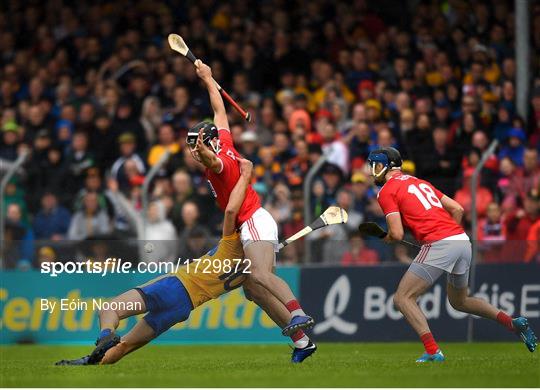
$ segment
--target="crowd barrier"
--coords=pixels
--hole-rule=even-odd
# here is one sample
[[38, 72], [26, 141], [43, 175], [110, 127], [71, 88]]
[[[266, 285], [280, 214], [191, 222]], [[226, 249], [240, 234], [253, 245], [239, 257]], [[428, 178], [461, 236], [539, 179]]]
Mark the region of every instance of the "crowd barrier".
[[[149, 275], [129, 274], [116, 274], [105, 277], [95, 274], [49, 276], [38, 271], [0, 271], [0, 343], [89, 343], [94, 341], [98, 331], [97, 313], [92, 306], [92, 299], [109, 298], [150, 279]], [[416, 336], [393, 305], [391, 296], [406, 268], [399, 265], [366, 267], [280, 267], [277, 271], [289, 284], [300, 299], [304, 309], [316, 318], [317, 324], [312, 332], [314, 339], [321, 341], [393, 341], [416, 340]], [[157, 342], [168, 343], [272, 343], [287, 342], [278, 329], [262, 310], [245, 299], [241, 289], [237, 289], [197, 309], [184, 324], [179, 324], [159, 337]], [[514, 265], [477, 265], [475, 295], [486, 299], [514, 316], [521, 315], [527, 316], [532, 326], [540, 330], [540, 264]], [[419, 301], [429, 320], [434, 334], [441, 340], [466, 340], [468, 322], [467, 316], [454, 310], [447, 301], [444, 281], [442, 277]], [[474, 319], [474, 340], [512, 340], [514, 336], [492, 321]], [[43, 302], [65, 303], [68, 310], [44, 310]], [[122, 321], [119, 332], [123, 333], [135, 323], [136, 318]]]

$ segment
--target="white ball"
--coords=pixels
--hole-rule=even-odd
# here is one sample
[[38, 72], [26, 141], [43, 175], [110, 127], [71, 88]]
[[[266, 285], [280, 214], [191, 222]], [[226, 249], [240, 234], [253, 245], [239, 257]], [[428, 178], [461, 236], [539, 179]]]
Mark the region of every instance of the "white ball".
[[154, 249], [154, 244], [152, 243], [146, 243], [144, 247], [146, 253], [151, 253]]

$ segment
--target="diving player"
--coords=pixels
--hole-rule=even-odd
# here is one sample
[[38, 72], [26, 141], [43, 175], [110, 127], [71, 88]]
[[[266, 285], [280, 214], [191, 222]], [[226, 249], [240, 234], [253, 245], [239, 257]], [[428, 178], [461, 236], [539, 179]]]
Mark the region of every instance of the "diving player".
[[[212, 266], [209, 272], [203, 272], [202, 267], [196, 268], [193, 262], [180, 268], [176, 274], [169, 274], [158, 277], [141, 286], [127, 291], [110, 301], [137, 303], [141, 310], [104, 310], [99, 313], [100, 326], [101, 330], [95, 348], [90, 355], [74, 360], [63, 360], [56, 363], [58, 365], [87, 365], [115, 363], [127, 354], [143, 346], [177, 323], [185, 321], [193, 310], [202, 304], [242, 285], [246, 278], [246, 262], [234, 273], [234, 263], [230, 272], [226, 272], [231, 261], [245, 258], [240, 239], [235, 227], [236, 219], [250, 181], [252, 172], [252, 164], [249, 160], [239, 159], [241, 175], [229, 198], [223, 224], [223, 235], [218, 246], [203, 256], [201, 260], [210, 259]], [[142, 313], [148, 313], [127, 334], [121, 337], [115, 332], [121, 319], [127, 318]], [[312, 354], [317, 348], [295, 348], [292, 355], [292, 362], [299, 363]]]
[[448, 273], [447, 293], [450, 304], [457, 310], [497, 321], [509, 330], [519, 335], [529, 350], [533, 353], [536, 347], [537, 339], [526, 318], [520, 317], [513, 319], [507, 314], [481, 299], [469, 296], [468, 289], [469, 270], [472, 258], [470, 239], [460, 225], [464, 209], [455, 201], [442, 193], [426, 181], [402, 173], [401, 169], [402, 161], [400, 152], [390, 146], [370, 152], [368, 159], [376, 183], [382, 186], [378, 194], [378, 201], [386, 217], [388, 233], [384, 240], [388, 242], [403, 240], [404, 225], [408, 227], [418, 241], [423, 243], [421, 250], [401, 280], [394, 296], [394, 303], [417, 333], [425, 346], [425, 352], [416, 362], [444, 361], [445, 359], [431, 332], [426, 319], [416, 301], [444, 272]]

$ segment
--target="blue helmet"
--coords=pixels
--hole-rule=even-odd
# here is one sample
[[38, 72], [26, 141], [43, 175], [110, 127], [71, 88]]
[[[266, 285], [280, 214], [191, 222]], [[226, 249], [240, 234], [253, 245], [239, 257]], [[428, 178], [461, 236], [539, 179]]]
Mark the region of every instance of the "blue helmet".
[[[384, 147], [370, 152], [367, 160], [372, 169], [372, 174], [377, 178], [383, 176], [389, 170], [400, 168], [402, 165], [402, 159], [400, 154], [398, 150], [392, 147]], [[377, 163], [381, 163], [384, 167], [377, 175], [375, 172], [375, 167]]]

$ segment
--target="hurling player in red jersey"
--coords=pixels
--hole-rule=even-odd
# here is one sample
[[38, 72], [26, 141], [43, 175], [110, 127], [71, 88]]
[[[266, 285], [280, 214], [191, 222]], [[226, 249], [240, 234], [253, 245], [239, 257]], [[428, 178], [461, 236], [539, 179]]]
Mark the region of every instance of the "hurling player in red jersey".
[[[246, 284], [246, 295], [255, 295], [260, 298], [254, 301], [261, 303], [261, 296], [264, 297], [262, 307], [277, 324], [282, 326], [282, 334], [292, 338], [296, 347], [303, 350], [309, 357], [317, 348], [302, 331], [314, 326], [313, 318], [306, 315], [287, 283], [272, 272], [275, 264], [275, 255], [278, 245], [278, 227], [271, 214], [262, 207], [257, 194], [250, 185], [237, 218], [237, 224], [246, 257], [251, 260], [251, 271]], [[228, 202], [230, 194], [240, 175], [238, 160], [240, 156], [234, 146], [223, 101], [212, 75], [211, 68], [197, 59], [197, 73], [207, 88], [214, 113], [214, 123], [206, 122], [199, 123], [188, 131], [187, 143], [196, 159], [206, 167], [206, 177], [219, 206], [223, 211]]]
[[415, 301], [444, 273], [448, 273], [447, 290], [448, 300], [454, 309], [497, 321], [511, 331], [519, 335], [532, 353], [535, 349], [537, 340], [525, 317], [512, 318], [507, 314], [481, 299], [469, 296], [468, 289], [468, 282], [472, 253], [469, 238], [460, 225], [464, 209], [455, 201], [442, 193], [426, 181], [401, 173], [402, 160], [400, 154], [395, 148], [387, 147], [370, 152], [368, 159], [376, 183], [382, 186], [378, 194], [378, 201], [386, 217], [388, 232], [384, 240], [388, 242], [403, 240], [404, 226], [409, 228], [416, 239], [423, 244], [421, 250], [401, 280], [394, 296], [394, 304], [418, 334], [425, 346], [425, 353], [416, 362], [443, 361], [444, 357], [433, 337], [425, 317]]

